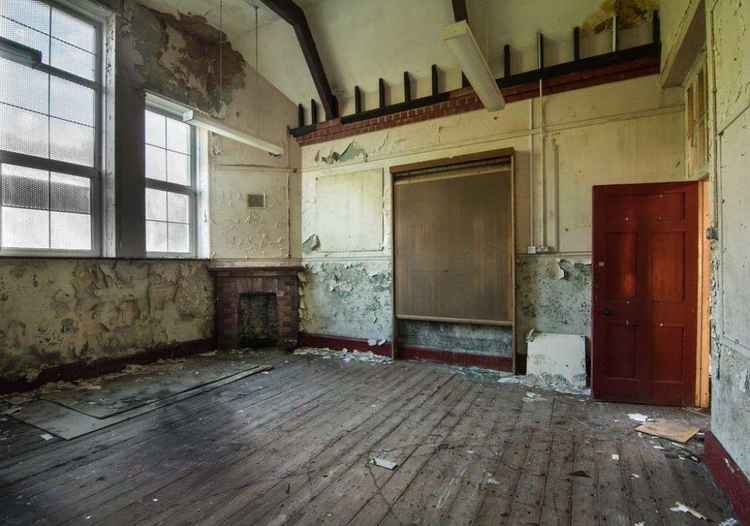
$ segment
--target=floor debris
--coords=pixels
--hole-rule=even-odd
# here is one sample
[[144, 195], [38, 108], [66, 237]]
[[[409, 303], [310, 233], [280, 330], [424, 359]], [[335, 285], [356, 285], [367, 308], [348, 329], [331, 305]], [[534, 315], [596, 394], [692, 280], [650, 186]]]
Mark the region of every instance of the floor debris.
[[384, 364], [391, 363], [393, 359], [370, 352], [352, 351], [345, 349], [341, 351], [334, 350], [327, 348], [300, 348], [294, 351], [294, 355], [301, 356], [318, 356], [324, 359], [332, 359], [337, 358], [347, 362], [353, 361], [358, 362]]
[[589, 474], [584, 471], [580, 470], [569, 473], [569, 476], [587, 478], [592, 478]]
[[53, 440], [55, 437], [53, 435], [46, 433], [45, 434], [41, 434], [40, 436], [43, 440], [48, 441]]
[[497, 383], [506, 383], [522, 385], [528, 387], [542, 389], [567, 394], [590, 396], [592, 391], [588, 388], [578, 388], [570, 384], [550, 375], [539, 376], [539, 375], [528, 374], [526, 375], [509, 375], [498, 379]]
[[678, 512], [687, 513], [698, 519], [707, 520], [706, 517], [694, 509], [678, 501], [677, 501], [673, 507], [669, 509], [674, 512]]
[[371, 457], [369, 461], [370, 464], [392, 471], [396, 469], [398, 465], [396, 462], [389, 461], [389, 460], [377, 457]]
[[619, 454], [612, 454], [611, 457], [612, 460], [615, 461], [619, 461], [620, 459], [620, 458]]
[[681, 443], [687, 443], [694, 435], [700, 431], [698, 427], [681, 424], [677, 422], [660, 419], [653, 422], [648, 422], [636, 428], [637, 431]]
[[633, 414], [628, 414], [628, 416], [631, 420], [642, 423], [645, 423], [649, 421], [649, 416], [638, 413], [631, 413]]

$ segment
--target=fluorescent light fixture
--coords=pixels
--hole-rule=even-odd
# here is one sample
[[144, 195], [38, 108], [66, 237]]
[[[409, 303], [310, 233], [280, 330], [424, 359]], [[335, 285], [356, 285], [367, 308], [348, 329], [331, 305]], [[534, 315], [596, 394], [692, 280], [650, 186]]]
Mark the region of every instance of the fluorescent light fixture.
[[283, 148], [275, 144], [265, 141], [247, 133], [226, 126], [223, 122], [191, 110], [183, 113], [183, 122], [199, 128], [205, 129], [222, 136], [236, 141], [265, 151], [273, 155], [282, 155], [284, 151]]
[[497, 111], [504, 108], [505, 103], [502, 93], [480, 48], [467, 22], [461, 21], [445, 27], [442, 32], [442, 39], [457, 59], [460, 67], [485, 107], [489, 111]]
[[38, 66], [42, 61], [42, 53], [37, 50], [8, 39], [0, 37], [0, 57], [32, 67]]

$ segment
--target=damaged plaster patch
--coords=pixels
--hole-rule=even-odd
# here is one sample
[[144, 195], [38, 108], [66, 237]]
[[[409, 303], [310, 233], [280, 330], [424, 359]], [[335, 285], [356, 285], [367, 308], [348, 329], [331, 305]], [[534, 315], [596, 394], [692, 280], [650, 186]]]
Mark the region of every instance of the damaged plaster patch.
[[320, 242], [319, 238], [316, 234], [312, 234], [304, 241], [302, 247], [303, 253], [308, 254], [316, 250], [320, 247]]
[[333, 151], [332, 149], [328, 155], [323, 155], [319, 152], [316, 153], [315, 160], [317, 162], [322, 162], [329, 165], [356, 160], [355, 159], [360, 156], [365, 163], [368, 159], [368, 154], [366, 150], [355, 142], [357, 141], [351, 141], [342, 152]]
[[203, 16], [181, 14], [175, 15], [159, 12], [128, 0], [120, 24], [120, 34], [131, 43], [134, 55], [138, 56], [135, 67], [138, 76], [146, 88], [214, 114], [220, 114], [224, 107], [231, 104], [234, 90], [245, 88], [246, 63], [241, 53], [233, 49], [225, 34], [211, 26]]
[[604, 0], [596, 11], [587, 18], [582, 26], [585, 33], [600, 33], [612, 30], [612, 18], [616, 13], [618, 29], [629, 29], [651, 21], [652, 12], [659, 7], [659, 0]]
[[354, 263], [332, 262], [306, 264], [306, 281], [301, 283], [303, 295], [300, 311], [302, 331], [315, 334], [327, 334], [377, 340], [389, 340], [392, 332], [391, 311], [391, 290], [392, 276], [389, 263], [384, 261]]

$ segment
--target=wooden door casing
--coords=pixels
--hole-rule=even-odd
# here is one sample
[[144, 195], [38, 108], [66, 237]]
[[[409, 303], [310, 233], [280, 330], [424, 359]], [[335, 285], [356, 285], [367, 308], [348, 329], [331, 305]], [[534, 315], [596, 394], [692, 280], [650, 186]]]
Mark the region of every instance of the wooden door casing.
[[694, 400], [698, 327], [699, 218], [699, 185], [695, 182], [613, 185], [593, 187], [593, 267], [594, 275], [593, 298], [593, 392], [596, 399], [669, 405], [691, 405]]

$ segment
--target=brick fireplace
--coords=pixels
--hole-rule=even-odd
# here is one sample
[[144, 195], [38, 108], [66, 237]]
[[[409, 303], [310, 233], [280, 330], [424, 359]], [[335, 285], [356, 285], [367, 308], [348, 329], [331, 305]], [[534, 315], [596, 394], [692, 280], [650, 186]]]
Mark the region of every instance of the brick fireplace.
[[282, 267], [216, 267], [211, 269], [215, 282], [216, 306], [216, 335], [218, 348], [225, 349], [248, 347], [275, 346], [286, 349], [293, 349], [298, 345], [299, 323], [299, 288], [298, 273], [305, 269], [300, 266], [286, 266]]

